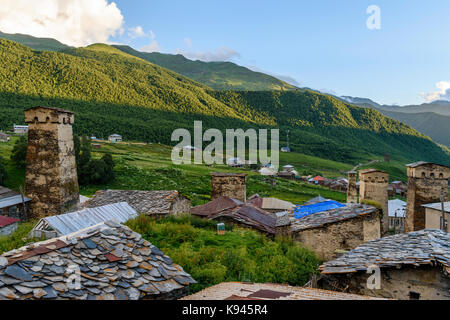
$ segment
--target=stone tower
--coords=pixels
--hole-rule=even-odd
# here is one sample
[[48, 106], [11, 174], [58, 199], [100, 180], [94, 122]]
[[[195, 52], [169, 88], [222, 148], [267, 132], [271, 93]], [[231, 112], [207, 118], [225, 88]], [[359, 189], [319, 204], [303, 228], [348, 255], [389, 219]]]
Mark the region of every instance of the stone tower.
[[448, 180], [450, 177], [450, 167], [427, 162], [419, 162], [407, 165], [408, 186], [406, 215], [405, 226], [405, 232], [419, 231], [425, 229], [425, 208], [421, 205], [432, 203], [440, 202], [440, 197], [443, 191], [445, 195], [445, 201], [448, 201]]
[[220, 173], [212, 173], [212, 187], [211, 200], [221, 197], [228, 197], [236, 199], [246, 203], [246, 174]]
[[360, 181], [360, 203], [364, 200], [371, 200], [376, 202], [380, 204], [383, 214], [381, 221], [381, 235], [384, 236], [388, 235], [389, 231], [389, 223], [388, 200], [388, 192], [389, 174], [383, 171], [375, 169], [368, 169], [359, 171]]
[[79, 202], [79, 190], [75, 158], [72, 125], [75, 121], [73, 112], [57, 108], [41, 107], [35, 107], [25, 111], [25, 121], [29, 126], [26, 177], [26, 195], [33, 200], [30, 208], [31, 218], [39, 218], [61, 214]]
[[357, 188], [357, 172], [355, 171], [351, 171], [349, 172], [348, 173], [348, 180], [347, 199], [347, 203], [358, 203]]

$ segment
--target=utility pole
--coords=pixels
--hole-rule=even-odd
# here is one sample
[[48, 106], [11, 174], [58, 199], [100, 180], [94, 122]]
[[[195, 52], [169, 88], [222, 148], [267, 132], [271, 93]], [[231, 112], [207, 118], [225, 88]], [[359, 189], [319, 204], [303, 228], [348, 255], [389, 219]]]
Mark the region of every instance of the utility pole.
[[24, 220], [28, 221], [28, 215], [26, 206], [24, 198], [24, 194], [22, 185], [20, 185], [20, 191], [21, 195], [22, 203], [23, 214], [25, 219]]
[[290, 149], [289, 140], [289, 138], [290, 130], [287, 130], [287, 148]]
[[441, 200], [442, 218], [442, 231], [448, 232], [447, 231], [447, 224], [445, 208], [445, 192], [442, 192], [441, 195], [440, 200]]

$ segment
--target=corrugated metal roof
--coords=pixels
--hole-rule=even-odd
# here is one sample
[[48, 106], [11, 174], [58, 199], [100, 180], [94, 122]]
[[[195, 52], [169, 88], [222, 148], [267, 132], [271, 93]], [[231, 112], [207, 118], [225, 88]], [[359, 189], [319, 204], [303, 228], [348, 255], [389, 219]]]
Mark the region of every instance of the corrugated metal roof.
[[[7, 198], [1, 199], [0, 200], [0, 209], [10, 207], [22, 203], [22, 196], [20, 195], [15, 195]], [[27, 202], [31, 201], [31, 199], [27, 197], [24, 197], [24, 201]]]
[[54, 216], [48, 217], [41, 219], [32, 232], [36, 230], [46, 231], [50, 228], [57, 232], [61, 236], [70, 234], [106, 221], [114, 221], [119, 223], [123, 223], [137, 216], [137, 212], [126, 202], [119, 203], [116, 203], [94, 208], [87, 208], [80, 211]]
[[0, 227], [4, 227], [18, 222], [21, 221], [18, 219], [4, 216], [0, 216]]
[[[432, 209], [441, 211], [442, 209], [442, 205], [439, 201], [439, 203], [435, 203], [423, 205], [423, 207], [430, 208]], [[450, 213], [450, 201], [444, 203], [444, 210], [449, 213]]]

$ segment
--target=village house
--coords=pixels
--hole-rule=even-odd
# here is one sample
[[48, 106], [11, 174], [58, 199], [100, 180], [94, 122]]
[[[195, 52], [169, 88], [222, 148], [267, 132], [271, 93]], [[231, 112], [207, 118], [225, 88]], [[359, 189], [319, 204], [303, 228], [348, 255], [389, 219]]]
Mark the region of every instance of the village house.
[[389, 228], [391, 232], [399, 233], [403, 233], [404, 231], [406, 212], [406, 202], [403, 201], [398, 199], [393, 199], [395, 200], [389, 200], [388, 204], [389, 216]]
[[280, 178], [294, 180], [296, 177], [296, 173], [292, 171], [283, 171], [285, 170], [278, 172], [277, 175]]
[[440, 201], [439, 203], [435, 203], [423, 205], [425, 209], [425, 225], [426, 229], [435, 229], [444, 230], [443, 226], [447, 225], [446, 226], [445, 230], [450, 233], [450, 202], [444, 202], [445, 221], [443, 221], [442, 207], [442, 203]]
[[123, 300], [165, 300], [178, 299], [189, 294], [189, 285], [196, 281], [178, 265], [157, 248], [127, 227], [113, 222], [107, 222], [58, 238], [36, 243], [0, 255], [0, 278], [2, 282], [0, 289], [0, 300]]
[[10, 136], [8, 134], [1, 132], [0, 133], [0, 142], [9, 142], [10, 140]]
[[234, 282], [226, 282], [205, 289], [192, 295], [181, 298], [180, 300], [189, 300], [193, 301], [198, 300], [253, 300], [257, 301], [266, 300], [381, 300], [373, 297], [337, 292], [305, 287], [295, 287], [287, 285], [266, 283], [260, 284], [256, 283]]
[[328, 210], [321, 208], [316, 211], [310, 211], [312, 214], [304, 213], [290, 218], [291, 222], [289, 228], [289, 233], [294, 240], [300, 242], [315, 252], [321, 259], [326, 261], [334, 258], [343, 251], [352, 250], [363, 243], [381, 237], [380, 222], [380, 213], [378, 208], [372, 206], [357, 204], [347, 204], [349, 205]]
[[216, 220], [220, 222], [228, 222], [258, 230], [269, 235], [276, 235], [284, 232], [287, 225], [289, 225], [288, 212], [284, 212], [276, 214], [270, 213], [249, 203], [244, 203], [239, 200], [227, 197], [219, 197], [206, 204], [195, 207], [191, 209], [191, 214], [197, 216], [211, 220]]
[[19, 193], [5, 187], [0, 186], [0, 215], [21, 219], [21, 220], [26, 219], [25, 212], [28, 211], [31, 200], [30, 198], [23, 196]]
[[77, 211], [60, 215], [42, 218], [30, 232], [29, 238], [42, 238], [49, 239], [64, 236], [95, 225], [109, 221], [113, 221], [117, 223], [124, 223], [129, 220], [137, 217], [138, 213], [129, 205], [125, 202], [122, 202], [94, 208], [87, 208]]
[[408, 187], [407, 184], [401, 181], [395, 181], [391, 183], [391, 186], [395, 195], [400, 195], [398, 196], [406, 197]]
[[[400, 234], [378, 239], [365, 243], [335, 260], [327, 262], [320, 267], [322, 278], [319, 282], [320, 287], [325, 289], [392, 299], [407, 300], [450, 300], [450, 235], [440, 230], [422, 230], [422, 231]], [[369, 279], [373, 274], [377, 267], [380, 271], [379, 286], [368, 287]]]
[[28, 125], [19, 125], [13, 124], [13, 131], [14, 133], [19, 135], [23, 135], [27, 134], [29, 129]]
[[122, 142], [123, 140], [121, 135], [117, 134], [113, 134], [108, 137], [109, 142], [113, 143]]
[[169, 215], [179, 215], [185, 213], [189, 213], [191, 206], [190, 201], [184, 196], [180, 195], [178, 191], [150, 191], [128, 190], [98, 190], [92, 198], [84, 203], [84, 207], [89, 208], [94, 208], [119, 202], [126, 202], [135, 210], [140, 214], [143, 214], [154, 217], [161, 217]]
[[18, 223], [21, 221], [19, 219], [3, 216], [0, 215], [0, 236], [8, 236], [12, 234], [18, 227]]

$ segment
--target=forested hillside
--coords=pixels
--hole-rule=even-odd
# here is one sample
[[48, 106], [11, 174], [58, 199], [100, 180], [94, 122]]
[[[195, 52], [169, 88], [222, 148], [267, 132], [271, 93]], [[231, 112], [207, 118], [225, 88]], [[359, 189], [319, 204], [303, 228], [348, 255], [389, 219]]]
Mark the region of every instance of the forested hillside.
[[9, 34], [0, 32], [0, 38], [11, 40], [24, 45], [31, 48], [35, 50], [44, 51], [42, 50], [51, 51], [61, 51], [70, 47], [54, 39], [50, 38], [39, 38], [27, 35], [21, 34]]
[[310, 91], [268, 92], [249, 92], [217, 91], [175, 73], [106, 45], [95, 45], [80, 49], [69, 49], [62, 52], [38, 52], [10, 41], [0, 39], [0, 58], [3, 63], [0, 73], [0, 128], [7, 129], [14, 123], [24, 123], [23, 109], [37, 105], [46, 105], [70, 109], [76, 113], [75, 132], [81, 134], [94, 134], [101, 138], [113, 133], [121, 133], [125, 139], [171, 144], [171, 133], [176, 127], [192, 128], [194, 120], [204, 120], [204, 128], [281, 128], [282, 135], [290, 128], [292, 147], [298, 152], [349, 163], [390, 153], [393, 158], [406, 161], [427, 160], [450, 164], [449, 156], [433, 142], [410, 127], [388, 118], [376, 111], [351, 106], [329, 96]]
[[213, 62], [193, 61], [186, 58], [182, 55], [165, 54], [157, 52], [150, 53], [140, 52], [128, 46], [115, 45], [116, 48], [122, 51], [173, 71], [206, 85], [217, 90], [249, 90], [254, 91], [277, 90], [290, 90], [295, 89], [295, 87], [270, 75], [254, 71], [231, 62]]

